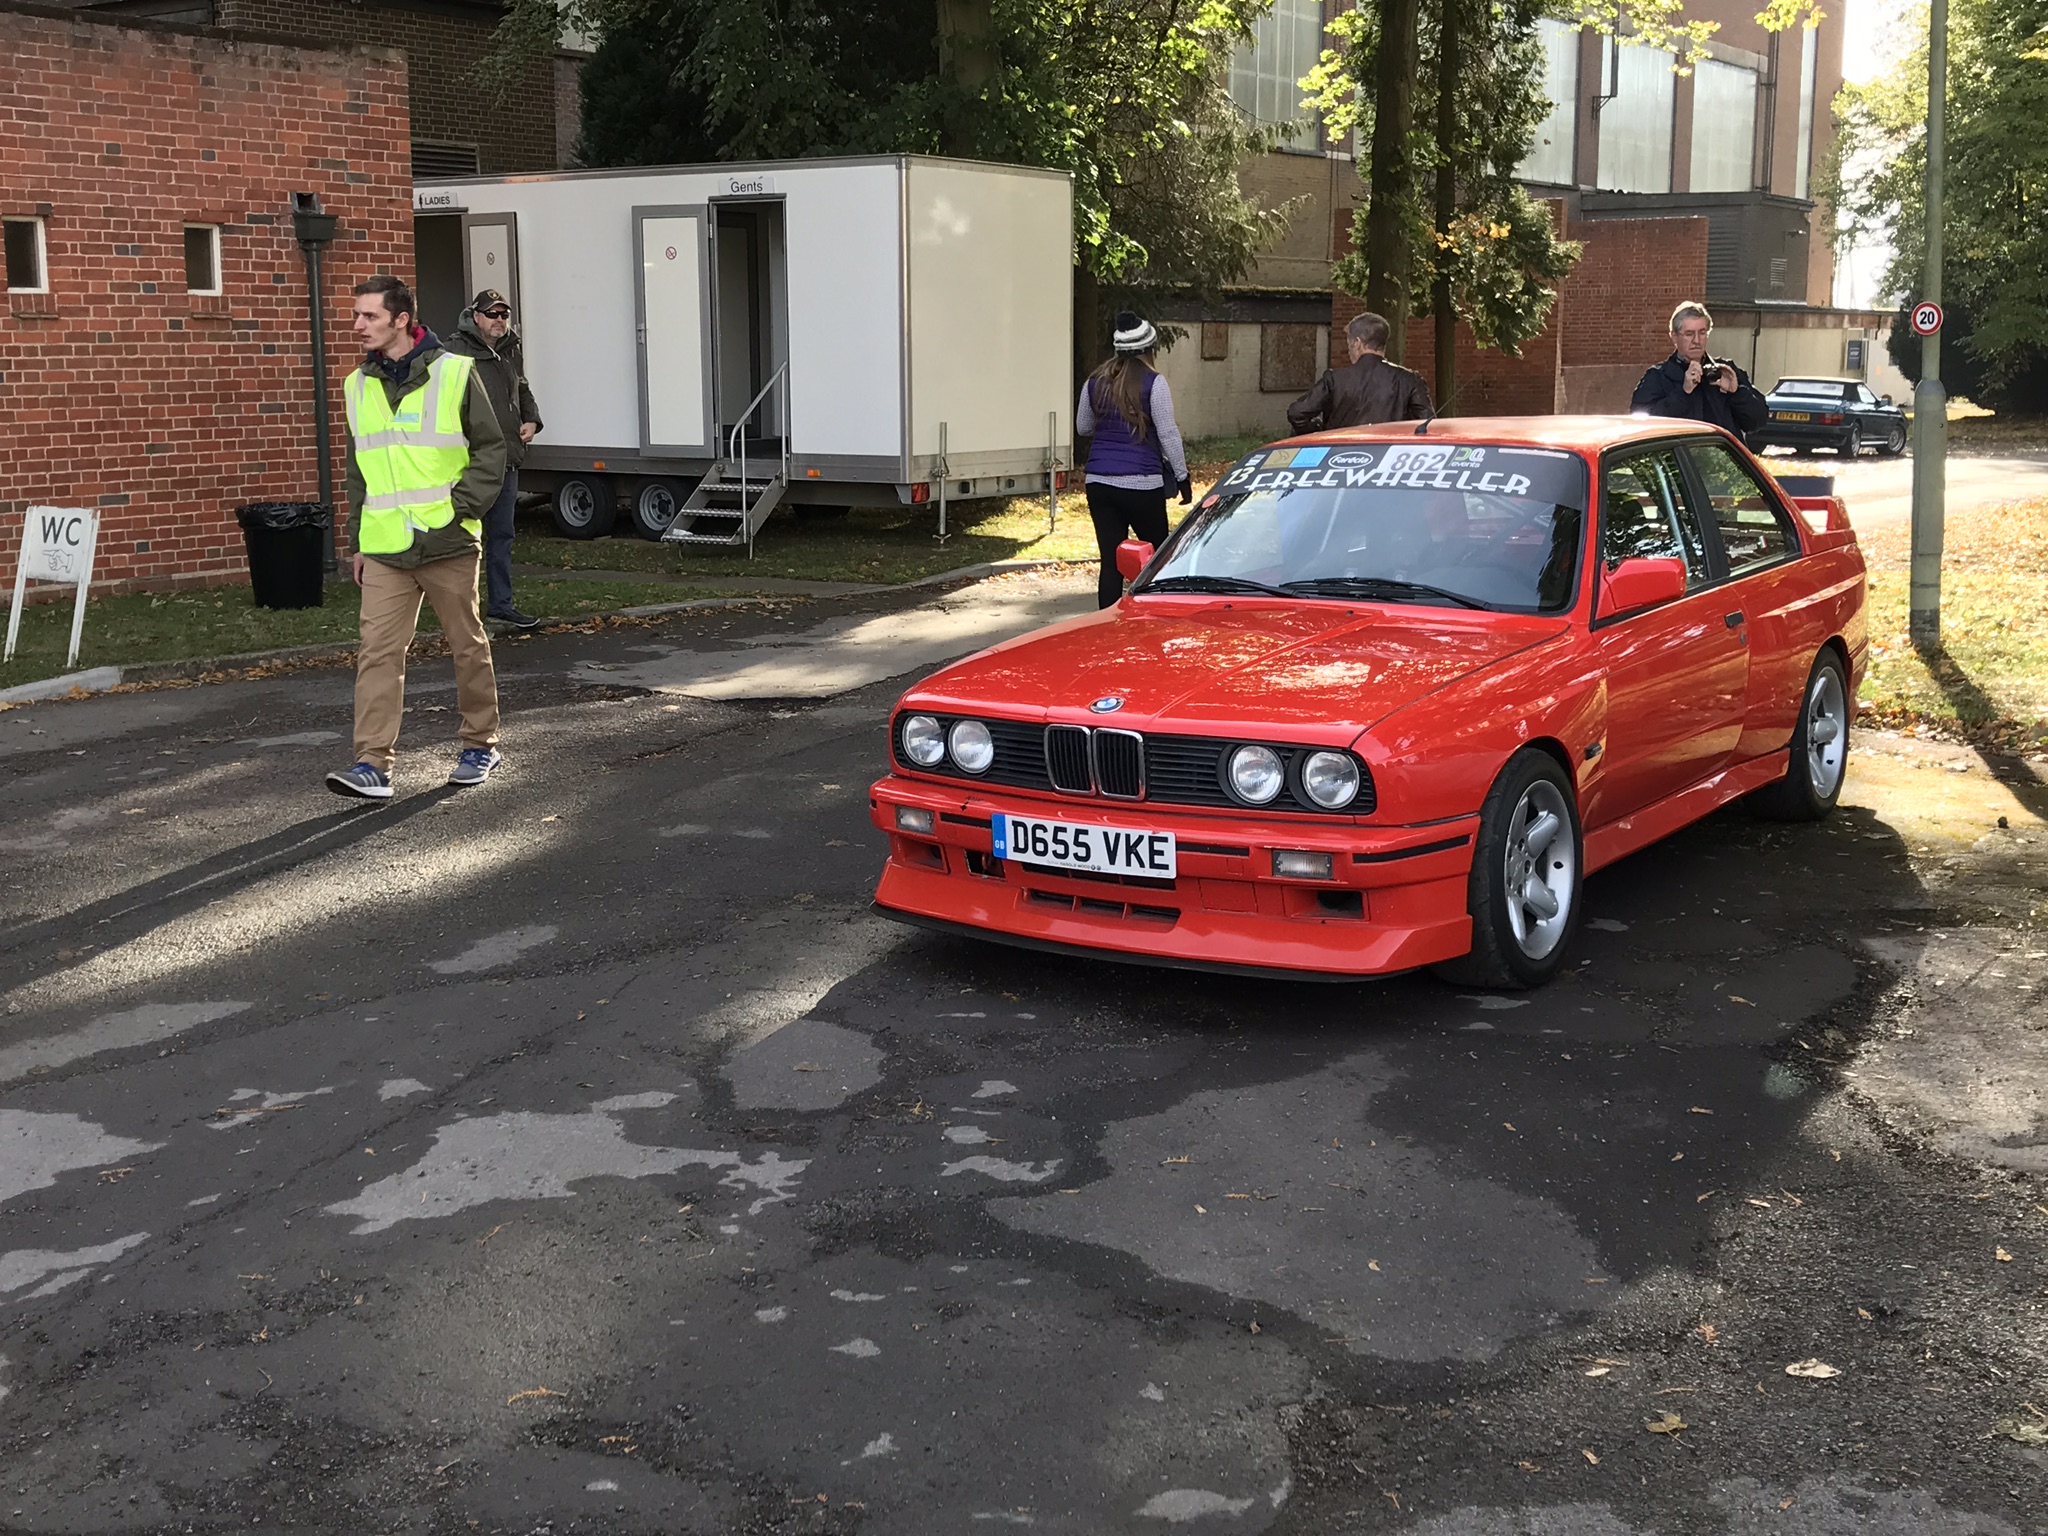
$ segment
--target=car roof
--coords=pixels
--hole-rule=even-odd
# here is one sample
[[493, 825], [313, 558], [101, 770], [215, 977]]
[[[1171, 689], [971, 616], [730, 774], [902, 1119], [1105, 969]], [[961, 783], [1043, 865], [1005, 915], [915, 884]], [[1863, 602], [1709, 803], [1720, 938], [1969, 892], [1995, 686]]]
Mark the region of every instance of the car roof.
[[1846, 385], [1863, 384], [1863, 380], [1850, 377], [1819, 375], [1790, 375], [1781, 377], [1773, 389], [1788, 383], [1822, 383]]
[[1595, 452], [1614, 446], [1681, 435], [1723, 437], [1717, 428], [1689, 420], [1631, 415], [1558, 415], [1514, 417], [1440, 417], [1424, 423], [1402, 422], [1307, 433], [1283, 441], [1307, 444], [1327, 444], [1416, 440], [1536, 446]]

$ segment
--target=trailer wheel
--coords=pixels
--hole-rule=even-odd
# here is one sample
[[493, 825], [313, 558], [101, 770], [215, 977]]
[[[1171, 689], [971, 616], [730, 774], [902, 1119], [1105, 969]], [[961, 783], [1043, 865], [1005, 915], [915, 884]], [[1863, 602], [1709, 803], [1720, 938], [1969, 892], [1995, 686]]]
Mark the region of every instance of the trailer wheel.
[[632, 492], [629, 513], [635, 532], [644, 539], [658, 542], [673, 524], [690, 493], [684, 482], [672, 478], [652, 477], [638, 481]]
[[558, 481], [551, 504], [552, 519], [557, 532], [566, 539], [587, 540], [606, 536], [611, 533], [617, 513], [616, 497], [609, 477], [592, 473], [569, 473]]

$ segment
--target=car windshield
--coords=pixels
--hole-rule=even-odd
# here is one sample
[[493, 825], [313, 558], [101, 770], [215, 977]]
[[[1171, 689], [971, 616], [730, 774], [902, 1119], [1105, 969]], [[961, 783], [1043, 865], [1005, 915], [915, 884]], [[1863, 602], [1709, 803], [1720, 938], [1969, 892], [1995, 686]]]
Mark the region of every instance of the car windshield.
[[1789, 379], [1780, 381], [1772, 393], [1785, 396], [1834, 401], [1840, 401], [1843, 397], [1843, 385], [1836, 381], [1824, 381]]
[[1432, 606], [1555, 613], [1571, 603], [1587, 495], [1587, 475], [1579, 456], [1558, 450], [1487, 444], [1405, 442], [1266, 449], [1249, 455], [1227, 473], [1170, 540], [1162, 560], [1137, 590], [1147, 592], [1260, 592], [1296, 598], [1410, 602]]

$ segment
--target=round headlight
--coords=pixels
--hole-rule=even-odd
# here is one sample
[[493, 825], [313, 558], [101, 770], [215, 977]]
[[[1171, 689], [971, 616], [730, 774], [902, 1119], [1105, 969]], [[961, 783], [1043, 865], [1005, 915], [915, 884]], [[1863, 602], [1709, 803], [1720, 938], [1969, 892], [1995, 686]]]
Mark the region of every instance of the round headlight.
[[960, 769], [971, 774], [980, 774], [986, 771], [992, 763], [994, 754], [991, 734], [984, 724], [975, 720], [963, 720], [954, 724], [949, 734], [950, 751], [954, 762]]
[[1277, 754], [1267, 747], [1247, 744], [1236, 749], [1229, 759], [1229, 780], [1236, 794], [1248, 803], [1261, 805], [1276, 799], [1284, 784], [1284, 768]]
[[938, 720], [926, 715], [912, 715], [905, 718], [901, 727], [901, 739], [904, 752], [911, 762], [922, 767], [935, 767], [942, 761], [945, 755], [944, 735]]
[[1356, 798], [1360, 785], [1360, 773], [1356, 761], [1347, 753], [1332, 751], [1317, 751], [1307, 757], [1302, 766], [1302, 787], [1312, 802], [1325, 809], [1336, 810], [1347, 806]]

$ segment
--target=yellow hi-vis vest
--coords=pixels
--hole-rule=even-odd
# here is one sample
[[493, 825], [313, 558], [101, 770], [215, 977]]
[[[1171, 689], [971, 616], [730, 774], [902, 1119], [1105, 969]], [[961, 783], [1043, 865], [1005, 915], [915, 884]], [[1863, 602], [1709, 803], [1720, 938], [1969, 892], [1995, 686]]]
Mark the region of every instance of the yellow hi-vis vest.
[[[451, 493], [470, 461], [469, 445], [462, 429], [461, 409], [473, 372], [472, 359], [443, 352], [430, 359], [426, 384], [402, 397], [394, 410], [381, 379], [373, 379], [360, 367], [345, 382], [346, 413], [366, 491], [358, 528], [358, 549], [365, 554], [396, 554], [411, 548], [416, 533], [444, 527], [455, 518]], [[474, 537], [481, 538], [481, 521], [464, 518], [463, 527]]]

